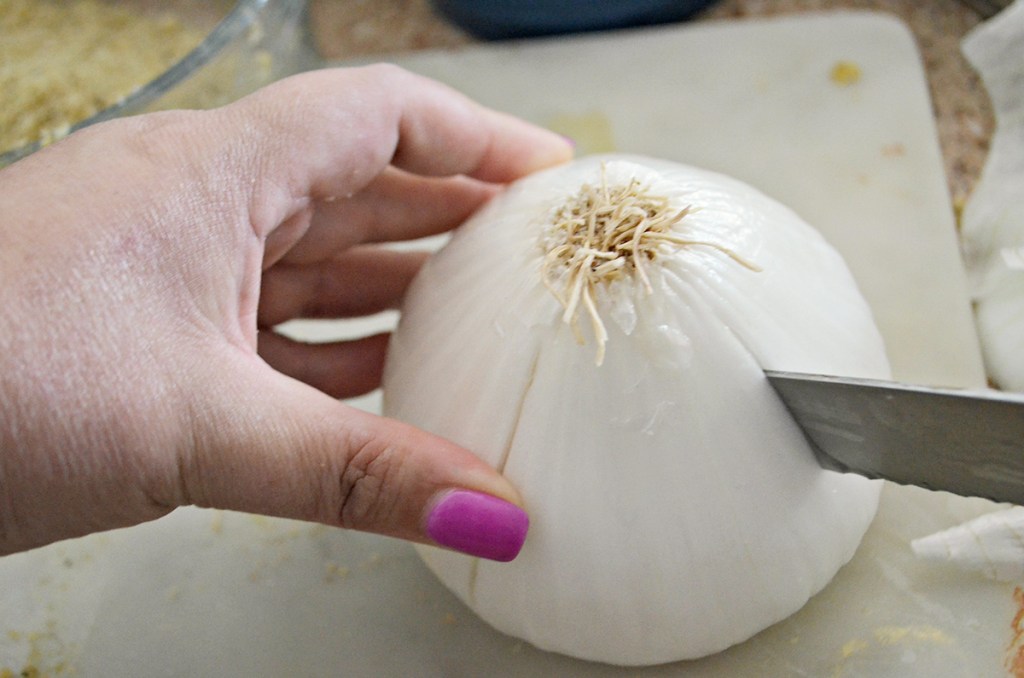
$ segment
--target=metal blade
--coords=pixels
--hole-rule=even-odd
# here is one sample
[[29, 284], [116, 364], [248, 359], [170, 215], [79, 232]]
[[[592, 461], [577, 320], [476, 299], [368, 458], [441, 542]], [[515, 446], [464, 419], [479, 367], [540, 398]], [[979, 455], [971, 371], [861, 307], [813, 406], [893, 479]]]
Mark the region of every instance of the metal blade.
[[766, 371], [767, 377], [815, 449], [824, 468], [964, 495], [983, 497], [1001, 502], [1024, 504], [1024, 395], [984, 390], [927, 388], [886, 381], [854, 379], [784, 372]]

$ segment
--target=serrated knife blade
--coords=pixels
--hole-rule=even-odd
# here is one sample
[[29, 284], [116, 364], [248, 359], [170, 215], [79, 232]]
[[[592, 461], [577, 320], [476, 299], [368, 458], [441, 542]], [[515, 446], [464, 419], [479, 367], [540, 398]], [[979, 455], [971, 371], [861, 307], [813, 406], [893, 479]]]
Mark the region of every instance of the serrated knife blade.
[[824, 468], [959, 494], [1024, 505], [1024, 395], [986, 389], [933, 388], [888, 381], [837, 377], [765, 370], [766, 376], [808, 439]]

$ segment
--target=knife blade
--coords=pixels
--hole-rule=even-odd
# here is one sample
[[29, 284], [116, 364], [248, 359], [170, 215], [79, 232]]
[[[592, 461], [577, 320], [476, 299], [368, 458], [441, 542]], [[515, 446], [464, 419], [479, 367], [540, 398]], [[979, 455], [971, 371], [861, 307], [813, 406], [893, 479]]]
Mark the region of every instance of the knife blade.
[[1000, 502], [1024, 504], [1024, 395], [984, 389], [934, 388], [881, 380], [847, 378], [765, 370], [767, 378], [804, 433], [824, 468], [969, 496], [983, 497]]

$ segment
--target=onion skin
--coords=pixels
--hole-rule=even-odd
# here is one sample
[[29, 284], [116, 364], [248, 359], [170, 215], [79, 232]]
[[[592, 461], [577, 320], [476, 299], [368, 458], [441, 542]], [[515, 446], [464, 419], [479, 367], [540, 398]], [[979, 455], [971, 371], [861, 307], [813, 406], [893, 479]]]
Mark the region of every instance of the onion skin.
[[[852, 557], [877, 508], [880, 482], [823, 470], [763, 375], [765, 368], [882, 378], [890, 375], [883, 344], [869, 310], [840, 255], [792, 211], [742, 183], [711, 172], [651, 158], [598, 155], [517, 181], [457, 230], [449, 244], [426, 264], [409, 292], [384, 373], [384, 413], [466, 445], [519, 487], [531, 516], [531, 531], [516, 561], [496, 564], [431, 547], [416, 547], [426, 564], [457, 596], [492, 626], [547, 650], [616, 665], [645, 665], [703, 656], [728, 648], [797, 611]], [[679, 223], [689, 235], [718, 245], [683, 247], [659, 257], [651, 273], [652, 293], [626, 280], [598, 293], [596, 302], [609, 334], [603, 364], [595, 364], [592, 335], [581, 345], [563, 319], [563, 308], [540, 279], [544, 253], [538, 245], [552, 209], [584, 183], [597, 181], [604, 162], [611, 181], [635, 176], [692, 212]], [[723, 254], [723, 247], [756, 265], [756, 271]]]
[[915, 555], [923, 561], [954, 566], [965, 571], [976, 572], [988, 578], [1003, 582], [1018, 582], [1024, 578], [1024, 507], [1014, 506], [987, 513], [961, 524], [911, 541], [911, 547]]

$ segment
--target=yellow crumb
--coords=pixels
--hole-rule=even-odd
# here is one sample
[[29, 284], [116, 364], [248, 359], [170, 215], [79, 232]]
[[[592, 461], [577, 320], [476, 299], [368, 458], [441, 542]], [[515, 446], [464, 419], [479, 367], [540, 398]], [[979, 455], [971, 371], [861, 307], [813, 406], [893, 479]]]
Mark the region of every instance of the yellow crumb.
[[847, 61], [837, 61], [831, 69], [829, 76], [832, 82], [840, 86], [849, 86], [855, 84], [860, 81], [862, 74], [860, 67], [855, 63]]
[[874, 634], [877, 641], [882, 645], [893, 645], [905, 641], [913, 641], [944, 645], [952, 644], [953, 640], [949, 635], [937, 628], [929, 626], [910, 626], [906, 627], [884, 626], [875, 629]]
[[954, 214], [956, 227], [959, 231], [962, 227], [963, 214], [968, 200], [962, 195], [958, 195], [953, 198], [952, 206]]
[[868, 648], [869, 644], [863, 640], [857, 639], [853, 639], [844, 644], [841, 650], [841, 654], [844, 659], [849, 657]]
[[348, 577], [351, 568], [330, 562], [325, 565], [325, 581], [329, 582]]
[[883, 146], [881, 150], [883, 156], [889, 158], [901, 157], [906, 155], [906, 147], [901, 143], [897, 142], [893, 142]]

